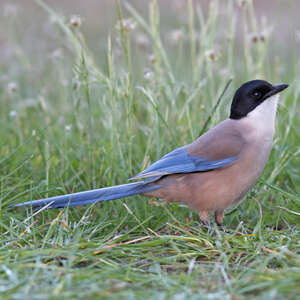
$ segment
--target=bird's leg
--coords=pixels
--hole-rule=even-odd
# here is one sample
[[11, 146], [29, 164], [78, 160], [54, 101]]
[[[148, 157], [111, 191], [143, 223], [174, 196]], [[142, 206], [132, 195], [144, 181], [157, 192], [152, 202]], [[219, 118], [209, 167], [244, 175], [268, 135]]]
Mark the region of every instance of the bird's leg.
[[208, 221], [209, 217], [209, 213], [206, 211], [201, 211], [200, 213], [199, 211], [199, 215], [201, 222], [202, 220], [203, 225], [207, 226], [207, 227], [209, 226]]
[[222, 224], [223, 222], [224, 211], [215, 211], [215, 220], [218, 226], [222, 227], [224, 225]]

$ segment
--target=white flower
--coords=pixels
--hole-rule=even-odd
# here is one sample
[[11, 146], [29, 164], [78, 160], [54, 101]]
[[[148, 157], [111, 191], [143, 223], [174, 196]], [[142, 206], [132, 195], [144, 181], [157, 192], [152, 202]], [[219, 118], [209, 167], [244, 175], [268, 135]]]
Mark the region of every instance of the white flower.
[[154, 54], [151, 54], [148, 58], [150, 63], [153, 64], [156, 62], [156, 59]]
[[55, 49], [52, 53], [51, 56], [54, 60], [59, 59], [63, 57], [63, 52], [61, 48], [57, 48], [59, 49]]
[[154, 77], [154, 75], [152, 71], [146, 71], [144, 74], [144, 78], [149, 81], [152, 81]]
[[170, 42], [175, 44], [177, 42], [183, 40], [184, 36], [184, 31], [180, 29], [176, 29], [178, 30], [172, 30], [174, 31], [170, 32], [169, 37]]
[[260, 39], [260, 36], [256, 33], [250, 33], [248, 37], [249, 37], [250, 42], [254, 44], [258, 43]]
[[[126, 32], [130, 32], [134, 30], [136, 27], [136, 23], [133, 19], [129, 18], [130, 19], [123, 19], [122, 22], [122, 26]], [[120, 30], [121, 30], [121, 26], [120, 21], [119, 21], [116, 26], [117, 29]]]
[[11, 93], [15, 93], [16, 92], [18, 88], [16, 83], [14, 82], [10, 82], [8, 85], [8, 92]]
[[[259, 34], [259, 38], [261, 42], [265, 42], [270, 36], [273, 30], [273, 27], [271, 26], [264, 26], [264, 28]], [[263, 23], [266, 23], [266, 18], [263, 18]]]
[[211, 61], [215, 61], [219, 58], [219, 54], [213, 49], [210, 49], [206, 51], [205, 54], [206, 58]]
[[126, 31], [129, 32], [135, 29], [136, 25], [136, 21], [135, 23], [132, 19], [127, 19], [123, 20], [123, 26]]
[[81, 17], [77, 15], [73, 15], [70, 19], [70, 24], [74, 27], [80, 27], [82, 23]]
[[65, 127], [65, 131], [69, 132], [70, 130], [71, 132], [72, 126], [70, 125], [66, 125]]
[[13, 111], [10, 111], [9, 116], [12, 118], [16, 117], [17, 113], [15, 110], [11, 110]]

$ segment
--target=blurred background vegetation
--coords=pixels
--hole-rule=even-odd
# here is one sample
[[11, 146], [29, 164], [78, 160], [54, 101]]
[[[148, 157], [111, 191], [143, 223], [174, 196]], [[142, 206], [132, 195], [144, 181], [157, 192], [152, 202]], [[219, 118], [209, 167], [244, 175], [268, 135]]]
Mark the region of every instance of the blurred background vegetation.
[[[299, 69], [300, 21], [297, 17], [299, 3], [293, 0], [255, 1], [248, 0], [226, 1], [191, 0], [81, 1], [13, 1], [3, 0], [0, 4], [0, 244], [0, 291], [3, 299], [107, 298], [150, 299], [246, 299], [250, 297], [278, 299], [295, 299], [299, 291], [300, 239], [299, 216], [300, 202]], [[226, 213], [224, 230], [201, 228], [196, 212], [177, 204], [161, 204], [154, 199], [150, 201], [140, 196], [79, 208], [33, 212], [29, 209], [13, 210], [7, 208], [13, 203], [122, 183], [170, 150], [190, 142], [199, 136], [208, 120], [208, 128], [227, 117], [234, 90], [243, 82], [257, 77], [275, 83], [287, 83], [291, 86], [280, 98], [273, 151], [260, 181], [244, 201]]]
[[[252, 48], [259, 47], [259, 40], [263, 39], [272, 46], [268, 53], [267, 61], [272, 64], [277, 60], [278, 68], [282, 67], [283, 62], [290, 72], [295, 72], [296, 67], [293, 63], [299, 49], [299, 30], [300, 24], [297, 14], [299, 4], [295, 1], [290, 0], [286, 1], [274, 0], [270, 6], [270, 1], [256, 1], [253, 10], [247, 10], [247, 1], [218, 1], [199, 0], [194, 2], [195, 42], [205, 44], [211, 50], [219, 51], [224, 60], [227, 56], [225, 50], [230, 39], [234, 37], [234, 54], [240, 58], [244, 52], [242, 48], [245, 30], [254, 44], [257, 37], [257, 45]], [[4, 0], [0, 2], [2, 14], [3, 27], [1, 25], [0, 38], [1, 63], [4, 67], [10, 59], [17, 59], [25, 55], [29, 58], [28, 63], [33, 64], [44, 62], [46, 57], [50, 58], [54, 51], [60, 48], [65, 51], [66, 43], [53, 24], [53, 20], [46, 18], [45, 12], [33, 1], [29, 0], [20, 1]], [[114, 1], [106, 0], [70, 1], [66, 0], [62, 1], [46, 1], [67, 23], [73, 15], [79, 15], [82, 20], [82, 25], [80, 29], [84, 36], [88, 46], [92, 52], [97, 63], [105, 70], [107, 39], [109, 33], [112, 37], [112, 41], [116, 46], [114, 50], [117, 57], [122, 55], [122, 51], [118, 46], [116, 27], [118, 19]], [[181, 59], [190, 57], [189, 21], [188, 2], [184, 0], [164, 0], [157, 3], [160, 14], [160, 28], [161, 38], [173, 67], [180, 74], [184, 76], [189, 68], [183, 68], [190, 59]], [[134, 22], [131, 35], [132, 47], [137, 75], [149, 66], [148, 56], [153, 55], [153, 43], [142, 26]], [[123, 4], [129, 5], [137, 10], [141, 16], [147, 19], [149, 15], [149, 8], [151, 1], [143, 0], [122, 1]], [[209, 32], [209, 41], [205, 40], [200, 28], [201, 18], [205, 18], [209, 15], [216, 19], [211, 20], [214, 30]], [[247, 65], [240, 63], [239, 69], [243, 74], [247, 69]], [[132, 14], [125, 11], [125, 18], [132, 18]], [[30, 61], [33, 56], [35, 58], [34, 62]], [[21, 49], [15, 48], [17, 43]], [[198, 17], [201, 10], [202, 17]], [[215, 16], [211, 15], [214, 11]]]

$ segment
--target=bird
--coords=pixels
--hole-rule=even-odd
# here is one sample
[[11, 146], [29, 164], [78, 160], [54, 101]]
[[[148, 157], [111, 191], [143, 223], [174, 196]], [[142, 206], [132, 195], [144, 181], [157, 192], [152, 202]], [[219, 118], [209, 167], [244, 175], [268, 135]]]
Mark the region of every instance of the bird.
[[204, 225], [208, 225], [210, 216], [214, 215], [216, 224], [222, 227], [225, 210], [243, 199], [250, 189], [254, 186], [262, 172], [268, 159], [271, 150], [275, 128], [275, 118], [279, 97], [279, 93], [287, 88], [288, 84], [272, 84], [264, 80], [255, 79], [244, 83], [236, 91], [232, 100], [229, 117], [218, 124], [191, 143], [176, 149], [165, 155], [138, 174], [128, 179], [136, 181], [125, 184], [75, 193], [15, 204], [10, 207], [30, 206], [34, 208], [60, 208], [78, 206], [122, 198], [138, 194], [158, 198], [166, 202], [179, 202], [187, 205], [198, 213], [200, 219]]

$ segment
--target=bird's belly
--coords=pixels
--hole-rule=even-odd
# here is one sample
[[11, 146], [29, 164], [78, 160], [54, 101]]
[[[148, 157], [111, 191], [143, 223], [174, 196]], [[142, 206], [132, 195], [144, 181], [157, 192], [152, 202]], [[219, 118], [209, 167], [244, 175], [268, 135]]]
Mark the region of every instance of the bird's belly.
[[269, 154], [269, 149], [265, 149], [261, 152], [254, 151], [247, 153], [230, 166], [217, 170], [206, 172], [183, 174], [177, 174], [166, 176], [157, 182], [162, 188], [150, 193], [146, 195], [160, 198], [168, 202], [181, 202], [185, 203], [199, 212], [202, 211], [210, 211], [223, 210], [242, 199], [253, 186], [263, 170]]

